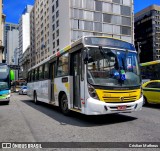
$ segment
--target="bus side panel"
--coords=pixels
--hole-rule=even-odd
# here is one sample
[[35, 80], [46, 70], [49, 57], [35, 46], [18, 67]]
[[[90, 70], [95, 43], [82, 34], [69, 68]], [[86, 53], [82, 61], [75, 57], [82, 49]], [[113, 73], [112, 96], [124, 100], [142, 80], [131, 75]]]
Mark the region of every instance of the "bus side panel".
[[31, 83], [27, 83], [27, 94], [33, 101], [34, 97], [33, 95], [34, 89], [34, 83], [33, 82]]
[[35, 82], [34, 85], [34, 87], [36, 91], [37, 95], [37, 100], [42, 102], [49, 103], [50, 103], [50, 98], [51, 84], [51, 80], [45, 80], [43, 81]]
[[60, 92], [64, 92], [67, 96], [68, 100], [68, 106], [69, 110], [71, 108], [73, 108], [73, 77], [71, 76], [64, 76], [66, 77], [61, 77], [55, 78], [54, 83], [54, 89], [55, 101], [55, 105], [59, 106], [59, 96]]

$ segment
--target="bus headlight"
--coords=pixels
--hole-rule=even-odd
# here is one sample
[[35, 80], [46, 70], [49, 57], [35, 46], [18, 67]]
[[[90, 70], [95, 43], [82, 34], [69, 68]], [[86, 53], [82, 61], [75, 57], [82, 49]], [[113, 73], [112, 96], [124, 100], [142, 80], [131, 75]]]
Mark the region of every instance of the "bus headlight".
[[95, 99], [98, 99], [99, 101], [99, 98], [94, 87], [88, 84], [88, 91], [91, 97]]

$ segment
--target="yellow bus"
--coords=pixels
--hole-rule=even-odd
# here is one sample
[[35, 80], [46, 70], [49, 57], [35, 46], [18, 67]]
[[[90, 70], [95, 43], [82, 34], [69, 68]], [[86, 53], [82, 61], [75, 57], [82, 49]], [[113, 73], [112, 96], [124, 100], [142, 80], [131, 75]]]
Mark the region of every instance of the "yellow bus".
[[160, 80], [160, 60], [154, 60], [156, 61], [152, 61], [143, 63], [140, 64], [141, 69], [142, 81], [145, 82], [151, 80]]
[[60, 107], [63, 113], [67, 115], [72, 111], [80, 112], [80, 113], [88, 115], [97, 115], [117, 113], [125, 112], [129, 112], [141, 110], [143, 103], [143, 99], [141, 87], [141, 78], [139, 64], [138, 60], [137, 53], [134, 46], [130, 43], [120, 40], [107, 37], [85, 36], [70, 45], [59, 51], [40, 63], [29, 69], [28, 74], [28, 82], [27, 84], [28, 90], [27, 94], [33, 99], [35, 103], [38, 103], [39, 101], [51, 104]]

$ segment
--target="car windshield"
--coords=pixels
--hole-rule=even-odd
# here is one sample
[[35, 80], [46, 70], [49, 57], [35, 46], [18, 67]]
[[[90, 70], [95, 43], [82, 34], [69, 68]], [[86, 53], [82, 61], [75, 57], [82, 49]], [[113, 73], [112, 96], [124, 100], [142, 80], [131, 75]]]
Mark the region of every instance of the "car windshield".
[[27, 89], [27, 87], [25, 86], [23, 86], [22, 89]]
[[95, 85], [107, 86], [122, 87], [139, 86], [141, 83], [138, 61], [137, 60], [137, 56], [136, 52], [124, 51], [116, 49], [116, 50], [105, 48], [95, 48], [89, 47], [91, 48], [87, 48], [88, 54], [90, 59], [89, 59], [87, 68], [88, 70], [87, 78], [89, 83]]

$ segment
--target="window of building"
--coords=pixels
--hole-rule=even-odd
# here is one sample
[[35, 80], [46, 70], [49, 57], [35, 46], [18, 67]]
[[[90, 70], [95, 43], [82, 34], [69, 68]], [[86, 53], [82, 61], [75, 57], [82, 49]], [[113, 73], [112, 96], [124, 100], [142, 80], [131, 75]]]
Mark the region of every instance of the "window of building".
[[123, 4], [129, 6], [131, 6], [131, 0], [123, 0]]
[[94, 0], [83, 0], [83, 8], [91, 10], [94, 10]]
[[113, 29], [113, 25], [107, 24], [103, 24], [103, 32], [108, 33], [112, 33]]
[[59, 2], [60, 1], [56, 0], [56, 8], [59, 6]]
[[103, 12], [113, 13], [111, 12], [113, 12], [112, 7], [113, 4], [109, 3], [103, 3], [103, 10], [102, 8]]
[[113, 13], [116, 14], [120, 14], [121, 13], [120, 6], [120, 5], [113, 4]]
[[57, 11], [56, 14], [56, 18], [60, 17], [59, 16], [59, 11]]
[[59, 39], [57, 39], [57, 46], [59, 46]]
[[55, 24], [52, 25], [52, 29], [54, 32], [55, 28]]
[[94, 21], [98, 21], [102, 22], [102, 13], [96, 12], [94, 12]]
[[121, 34], [130, 35], [131, 35], [131, 28], [129, 27], [121, 27]]
[[93, 20], [93, 12], [88, 11], [84, 11], [84, 19], [89, 20]]
[[52, 22], [56, 21], [55, 20], [55, 15], [53, 15], [52, 18]]
[[94, 30], [100, 32], [102, 32], [102, 24], [100, 23], [95, 22], [94, 25]]
[[59, 27], [59, 20], [57, 20], [56, 23], [56, 27]]
[[130, 16], [131, 14], [131, 8], [127, 6], [121, 6], [121, 15]]
[[116, 3], [120, 4], [121, 2], [121, 0], [112, 0], [114, 4], [115, 3]]
[[102, 2], [100, 1], [95, 1], [95, 10], [98, 11], [102, 11]]
[[84, 30], [94, 31], [93, 30], [93, 22], [89, 21], [84, 21]]
[[131, 19], [127, 17], [122, 17], [122, 25], [126, 25], [131, 26]]
[[82, 0], [73, 0], [71, 1], [72, 7], [77, 7], [75, 8], [79, 7], [77, 8], [82, 8]]
[[56, 37], [60, 36], [59, 35], [59, 28], [56, 32]]

